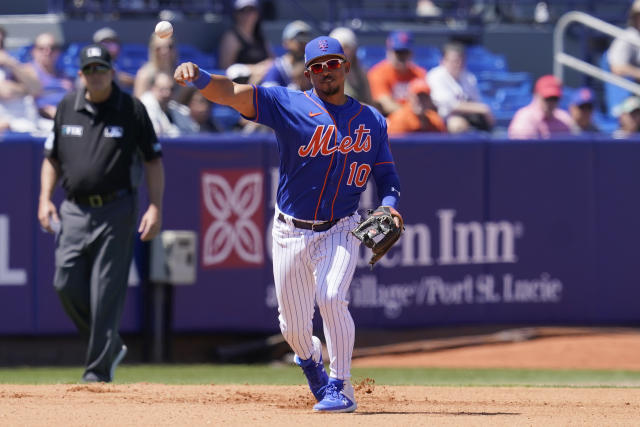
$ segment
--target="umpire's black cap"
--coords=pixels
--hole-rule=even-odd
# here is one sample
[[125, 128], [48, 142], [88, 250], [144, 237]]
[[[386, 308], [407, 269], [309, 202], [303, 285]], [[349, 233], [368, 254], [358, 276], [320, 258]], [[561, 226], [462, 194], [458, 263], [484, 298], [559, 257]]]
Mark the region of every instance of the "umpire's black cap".
[[88, 65], [93, 64], [100, 64], [112, 68], [112, 62], [111, 57], [107, 49], [103, 45], [99, 44], [91, 44], [84, 47], [80, 54], [80, 67], [83, 68]]

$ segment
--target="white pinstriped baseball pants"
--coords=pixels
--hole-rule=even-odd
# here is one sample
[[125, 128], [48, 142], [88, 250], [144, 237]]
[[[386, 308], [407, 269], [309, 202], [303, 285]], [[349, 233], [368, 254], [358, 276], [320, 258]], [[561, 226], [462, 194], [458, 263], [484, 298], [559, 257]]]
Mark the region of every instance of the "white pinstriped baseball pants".
[[341, 219], [335, 226], [323, 232], [295, 228], [286, 214], [286, 223], [277, 219], [279, 212], [277, 208], [272, 230], [273, 244], [273, 264], [275, 287], [278, 304], [280, 329], [285, 339], [297, 355], [303, 360], [311, 357], [313, 346], [312, 341], [314, 304], [317, 303], [322, 318], [327, 348], [330, 359], [330, 377], [349, 380], [355, 333], [354, 323], [348, 308], [347, 294], [356, 266], [360, 241], [353, 236], [350, 232], [357, 224], [360, 217], [358, 213]]

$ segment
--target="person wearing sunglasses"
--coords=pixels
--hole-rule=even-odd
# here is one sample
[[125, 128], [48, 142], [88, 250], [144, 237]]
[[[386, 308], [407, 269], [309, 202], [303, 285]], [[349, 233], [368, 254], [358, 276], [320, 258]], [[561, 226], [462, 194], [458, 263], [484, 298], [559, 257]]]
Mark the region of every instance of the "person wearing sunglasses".
[[[66, 95], [57, 106], [53, 129], [45, 142], [38, 212], [38, 219], [43, 229], [56, 234], [54, 285], [64, 309], [88, 344], [82, 382], [109, 382], [113, 380], [115, 370], [126, 354], [127, 348], [119, 334], [120, 319], [125, 301], [138, 214], [137, 186], [140, 179], [138, 172], [144, 169], [150, 203], [137, 229], [142, 241], [149, 241], [160, 232], [164, 177], [161, 148], [145, 108], [139, 100], [124, 92], [113, 82], [114, 74], [110, 54], [102, 44], [91, 44], [82, 49], [78, 74], [83, 86]], [[51, 198], [59, 180], [66, 196], [58, 211]]]
[[544, 75], [537, 80], [534, 87], [533, 99], [529, 104], [517, 110], [508, 127], [508, 137], [512, 139], [547, 139], [554, 135], [572, 134], [575, 124], [568, 112], [558, 107], [559, 101], [562, 96], [562, 84], [554, 75]]
[[[401, 218], [396, 209], [400, 198], [400, 182], [390, 150], [385, 119], [375, 108], [362, 104], [344, 93], [345, 77], [351, 70], [339, 40], [321, 35], [305, 45], [304, 74], [313, 87], [305, 91], [293, 90], [280, 86], [266, 87], [234, 83], [225, 76], [211, 74], [190, 62], [179, 64], [173, 78], [180, 84], [194, 84], [209, 101], [233, 107], [246, 118], [272, 128], [275, 132], [280, 158], [280, 172], [272, 231], [273, 269], [281, 332], [295, 354], [294, 362], [301, 367], [314, 397], [318, 402], [313, 409], [322, 412], [353, 412], [357, 406], [353, 387], [350, 382], [355, 330], [354, 322], [348, 310], [348, 290], [358, 263], [359, 240], [351, 233], [361, 219], [357, 210], [360, 198], [370, 177], [374, 179], [381, 205], [387, 206], [399, 225]], [[325, 371], [322, 358], [322, 343], [313, 333], [313, 319], [315, 303], [323, 320], [327, 349], [330, 359], [330, 374]]]
[[64, 74], [62, 70], [58, 67], [58, 59], [61, 53], [61, 48], [60, 43], [52, 33], [45, 32], [38, 35], [31, 50], [32, 61], [27, 64], [24, 70], [32, 80], [36, 80], [40, 82], [40, 89], [35, 98], [36, 104], [39, 112], [41, 116], [47, 119], [53, 119], [56, 111], [56, 106], [62, 99], [73, 87], [73, 81]]

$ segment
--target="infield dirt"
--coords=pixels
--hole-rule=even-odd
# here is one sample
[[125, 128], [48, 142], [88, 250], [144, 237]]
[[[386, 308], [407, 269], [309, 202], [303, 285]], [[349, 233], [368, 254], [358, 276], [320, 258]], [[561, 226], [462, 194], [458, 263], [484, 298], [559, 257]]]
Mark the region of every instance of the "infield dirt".
[[[289, 426], [364, 425], [368, 426], [469, 425], [505, 426], [524, 425], [564, 426], [571, 425], [611, 426], [616, 425], [640, 426], [640, 388], [547, 388], [525, 387], [443, 387], [381, 386], [366, 378], [355, 386], [359, 408], [354, 414], [318, 414], [311, 411], [314, 402], [306, 386], [206, 385], [167, 385], [143, 383], [129, 384], [0, 385], [0, 426], [99, 426], [108, 425], [143, 426], [258, 425]], [[357, 359], [353, 365], [362, 366], [520, 367], [569, 369], [575, 368], [640, 370], [640, 334], [612, 334], [574, 337], [554, 337], [517, 343], [469, 347], [419, 354]]]

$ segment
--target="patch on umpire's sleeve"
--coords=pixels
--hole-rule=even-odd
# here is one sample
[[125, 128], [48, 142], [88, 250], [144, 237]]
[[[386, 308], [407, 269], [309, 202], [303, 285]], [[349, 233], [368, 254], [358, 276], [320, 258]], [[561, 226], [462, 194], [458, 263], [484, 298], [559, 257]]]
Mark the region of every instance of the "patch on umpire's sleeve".
[[45, 150], [47, 150], [49, 151], [53, 149], [54, 141], [55, 137], [55, 133], [52, 131], [51, 131], [45, 141], [44, 146]]
[[120, 126], [106, 126], [103, 133], [105, 138], [122, 138], [124, 132], [122, 127]]

